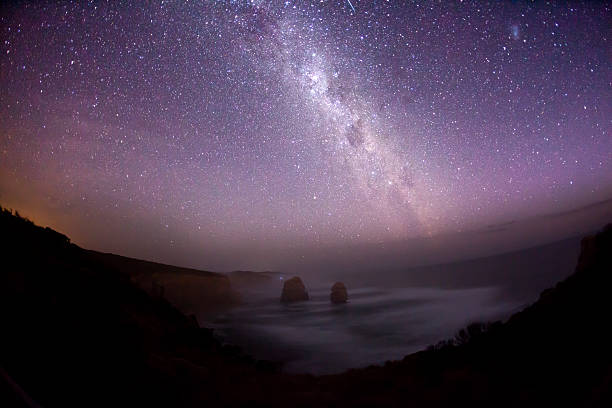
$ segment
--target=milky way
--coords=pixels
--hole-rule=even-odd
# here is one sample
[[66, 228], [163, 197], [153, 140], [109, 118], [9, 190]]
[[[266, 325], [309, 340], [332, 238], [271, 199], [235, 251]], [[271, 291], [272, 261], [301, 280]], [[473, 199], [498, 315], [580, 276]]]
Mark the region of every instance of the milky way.
[[404, 2], [355, 0], [299, 2], [230, 1], [202, 2], [110, 2], [2, 5], [0, 72], [0, 203], [18, 208], [38, 221], [59, 228], [84, 245], [155, 258], [161, 250], [175, 258], [202, 250], [202, 266], [231, 268], [242, 248], [263, 254], [301, 245], [330, 246], [429, 237], [567, 210], [612, 197], [612, 10], [603, 2], [538, 3], [508, 2]]

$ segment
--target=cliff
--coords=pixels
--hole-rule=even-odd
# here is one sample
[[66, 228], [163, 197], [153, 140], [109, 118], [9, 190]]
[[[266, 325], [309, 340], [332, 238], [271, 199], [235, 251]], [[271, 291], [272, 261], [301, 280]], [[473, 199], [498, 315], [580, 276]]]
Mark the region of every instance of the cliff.
[[221, 345], [211, 333], [180, 312], [161, 296], [151, 296], [134, 284], [134, 276], [160, 273], [172, 267], [88, 252], [70, 243], [66, 236], [35, 225], [4, 210], [0, 214], [0, 242], [2, 265], [0, 276], [0, 316], [2, 323], [0, 350], [0, 406], [8, 406], [170, 406], [275, 406], [279, 407], [340, 406], [473, 406], [612, 406], [612, 331], [608, 320], [612, 305], [612, 226], [584, 240], [575, 274], [542, 294], [537, 302], [504, 322], [472, 324], [451, 339], [397, 361], [330, 376], [289, 375], [278, 372], [275, 364], [246, 357], [236, 348]]

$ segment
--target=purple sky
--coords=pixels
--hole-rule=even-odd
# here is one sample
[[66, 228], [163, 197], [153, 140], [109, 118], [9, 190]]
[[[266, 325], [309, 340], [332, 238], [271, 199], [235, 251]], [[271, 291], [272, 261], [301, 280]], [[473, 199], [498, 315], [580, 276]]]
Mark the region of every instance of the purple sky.
[[[18, 209], [39, 223], [59, 229], [86, 247], [209, 269], [290, 268], [321, 251], [384, 246], [413, 249], [415, 240], [455, 236], [508, 223], [523, 225], [523, 235], [544, 218], [612, 198], [612, 9], [603, 2], [412, 2], [354, 1], [279, 1], [137, 2], [72, 2], [1, 5], [0, 94], [0, 204]], [[578, 232], [579, 219], [569, 217], [533, 242], [549, 240]], [[489, 252], [517, 246], [518, 232], [511, 238], [494, 239]], [[589, 228], [611, 213], [600, 210], [601, 219], [585, 221]], [[456, 248], [455, 257], [472, 254]]]

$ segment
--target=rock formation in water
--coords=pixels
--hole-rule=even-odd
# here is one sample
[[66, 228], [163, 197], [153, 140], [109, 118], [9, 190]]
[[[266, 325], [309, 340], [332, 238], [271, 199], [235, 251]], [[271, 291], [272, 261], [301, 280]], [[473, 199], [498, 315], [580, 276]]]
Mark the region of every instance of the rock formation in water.
[[281, 302], [292, 302], [309, 300], [309, 296], [304, 285], [302, 281], [299, 277], [294, 277], [284, 282], [283, 290], [281, 297]]
[[348, 297], [346, 286], [341, 282], [335, 282], [331, 289], [330, 299], [332, 303], [336, 304], [343, 303], [347, 303]]

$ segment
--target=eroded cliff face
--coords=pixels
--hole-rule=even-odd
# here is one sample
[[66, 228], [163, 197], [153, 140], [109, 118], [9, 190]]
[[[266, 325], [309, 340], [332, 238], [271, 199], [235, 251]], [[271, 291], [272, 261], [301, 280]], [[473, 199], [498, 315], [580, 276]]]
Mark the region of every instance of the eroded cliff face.
[[233, 291], [229, 279], [225, 276], [203, 276], [188, 274], [154, 273], [148, 277], [141, 277], [140, 281], [136, 282], [141, 288], [147, 288], [149, 282], [163, 287], [163, 297], [184, 313], [187, 314], [213, 314], [237, 303], [239, 299], [238, 294]]
[[126, 274], [140, 288], [153, 297], [162, 297], [171, 303], [182, 312], [188, 315], [195, 314], [199, 316], [213, 315], [239, 303], [240, 299], [239, 295], [232, 286], [229, 278], [223, 274], [178, 267], [93, 251], [87, 251], [97, 262]]

